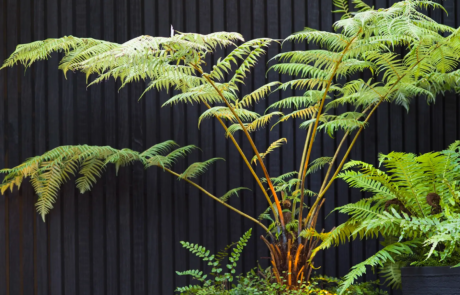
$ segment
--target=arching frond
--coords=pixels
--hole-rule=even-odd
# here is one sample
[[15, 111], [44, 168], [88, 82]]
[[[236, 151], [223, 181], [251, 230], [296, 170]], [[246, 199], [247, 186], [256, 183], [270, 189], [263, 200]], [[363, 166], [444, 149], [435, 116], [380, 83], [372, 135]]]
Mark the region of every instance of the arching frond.
[[[287, 139], [285, 138], [281, 138], [272, 143], [268, 148], [265, 153], [261, 153], [259, 154], [262, 159], [266, 157], [268, 154], [272, 152], [276, 149], [280, 147], [284, 144], [287, 143]], [[252, 158], [251, 162], [257, 164], [257, 155], [256, 155]]]
[[299, 110], [297, 110], [289, 114], [284, 115], [280, 120], [280, 122], [283, 122], [289, 120], [287, 119], [296, 118], [307, 119], [312, 117], [316, 114], [317, 110], [317, 106], [312, 106]]
[[[163, 168], [170, 168], [179, 158], [184, 157], [197, 148], [192, 145], [179, 147], [172, 139], [155, 145], [141, 153], [127, 149], [118, 150], [107, 146], [90, 146], [86, 145], [74, 146], [61, 146], [47, 152], [42, 155], [31, 158], [15, 168], [0, 170], [1, 174], [6, 174], [4, 180], [0, 185], [0, 191], [3, 195], [8, 189], [13, 190], [14, 186], [20, 187], [24, 179], [29, 178], [38, 198], [36, 205], [38, 213], [44, 218], [52, 208], [58, 196], [60, 188], [67, 181], [76, 176], [76, 186], [81, 193], [88, 192], [101, 176], [108, 164], [113, 162], [118, 173], [119, 167], [124, 167], [138, 161], [144, 164], [145, 168], [156, 166]], [[192, 164], [187, 172], [188, 177], [194, 177], [200, 174], [204, 169], [200, 164], [194, 165]], [[206, 161], [203, 165], [209, 165], [214, 160]]]
[[[324, 95], [324, 91], [312, 90], [307, 90], [303, 96], [299, 96], [289, 97], [276, 102], [270, 105], [267, 110], [274, 108], [278, 109], [285, 108], [290, 108], [297, 109], [309, 107], [316, 104], [321, 100]], [[329, 98], [331, 97], [326, 97]]]
[[342, 19], [344, 19], [352, 17], [351, 12], [350, 14], [348, 0], [333, 0], [333, 5], [339, 9], [332, 12], [335, 13], [343, 13]]
[[332, 161], [332, 157], [322, 157], [318, 158], [313, 161], [312, 162], [309, 169], [308, 168], [307, 174], [315, 173], [317, 171], [321, 169], [326, 165], [330, 164]]
[[[230, 121], [234, 123], [238, 123], [238, 121], [229, 108], [221, 106], [215, 106], [205, 111], [200, 117], [198, 122], [198, 126], [200, 125], [202, 120], [214, 117], [216, 117]], [[261, 116], [259, 114], [245, 109], [234, 109], [239, 118], [244, 121], [251, 122]]]
[[195, 178], [204, 173], [205, 173], [209, 166], [213, 164], [215, 162], [219, 160], [225, 160], [222, 158], [213, 158], [203, 162], [197, 162], [192, 164], [180, 175], [179, 179], [184, 179]]
[[222, 201], [227, 202], [232, 196], [236, 196], [239, 197], [239, 191], [243, 190], [247, 190], [252, 191], [248, 188], [244, 187], [239, 187], [231, 190], [226, 193], [221, 197], [220, 198]]
[[265, 127], [269, 124], [271, 120], [274, 116], [278, 116], [282, 117], [284, 114], [281, 112], [274, 112], [261, 116], [250, 123], [248, 123], [246, 127], [249, 132], [253, 132], [257, 130]]
[[281, 82], [271, 82], [261, 87], [249, 94], [243, 97], [241, 101], [237, 104], [244, 107], [248, 107], [256, 103], [265, 96], [271, 91], [272, 87], [274, 87], [281, 84]]
[[406, 254], [412, 254], [412, 249], [420, 246], [420, 240], [412, 240], [414, 241], [399, 242], [389, 245], [384, 248], [380, 250], [374, 255], [367, 259], [363, 262], [354, 266], [353, 267], [351, 272], [347, 274], [344, 278], [345, 279], [341, 286], [341, 290], [346, 290], [350, 285], [366, 272], [366, 267], [369, 266], [373, 267], [382, 265], [387, 262], [393, 262], [394, 260], [393, 256], [397, 255]]

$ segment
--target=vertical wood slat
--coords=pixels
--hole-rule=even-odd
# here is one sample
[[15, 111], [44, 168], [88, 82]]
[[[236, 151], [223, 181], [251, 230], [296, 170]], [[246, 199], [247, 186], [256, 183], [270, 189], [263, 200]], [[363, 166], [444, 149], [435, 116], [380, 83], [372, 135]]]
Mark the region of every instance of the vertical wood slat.
[[[147, 198], [146, 202], [147, 218], [146, 216], [147, 236], [147, 294], [152, 294], [156, 292], [161, 293], [161, 271], [157, 271], [161, 268], [161, 236], [160, 225], [161, 215], [160, 217], [161, 208], [159, 208], [160, 199], [158, 199], [160, 195], [159, 190], [159, 179], [158, 174], [161, 173], [158, 169], [148, 169], [146, 173], [146, 194]], [[145, 137], [146, 146], [149, 147], [159, 142], [159, 135], [158, 128], [160, 128], [159, 119], [157, 115], [160, 111], [158, 98], [158, 94], [153, 91], [149, 91], [145, 96], [145, 124], [146, 128], [145, 133]], [[146, 1], [144, 4], [144, 26], [145, 34], [154, 36], [158, 33], [155, 17], [157, 13], [157, 1]]]
[[[257, 225], [245, 218], [243, 218], [242, 229], [242, 233], [246, 232], [252, 227], [252, 235], [242, 255], [241, 261], [242, 271], [246, 272], [255, 266], [254, 261], [251, 261], [251, 258], [256, 257], [256, 246], [258, 241], [262, 242], [256, 234], [256, 229]], [[254, 33], [254, 26], [253, 28], [254, 17], [252, 9], [251, 1], [239, 1], [240, 26], [239, 30], [245, 39], [245, 40], [249, 40], [253, 39]], [[255, 196], [253, 192], [245, 190], [242, 190], [239, 197], [242, 211], [251, 215], [251, 216], [255, 216]], [[245, 84], [241, 86], [240, 96], [244, 96], [250, 93], [255, 89], [254, 82], [255, 77], [253, 73], [250, 73]], [[242, 162], [242, 186], [250, 188], [253, 184], [252, 175], [246, 165]], [[243, 150], [250, 159], [254, 153], [247, 139], [243, 137], [242, 144]], [[254, 111], [254, 106], [250, 109]], [[222, 137], [222, 136], [215, 139], [217, 140]], [[261, 149], [259, 152], [263, 152]]]
[[[92, 294], [106, 294], [105, 251], [105, 241], [104, 237], [105, 233], [105, 212], [104, 207], [105, 203], [103, 186], [95, 186], [92, 190], [90, 195], [91, 233], [90, 240], [91, 242], [89, 247], [91, 260], [91, 290]], [[102, 87], [98, 85], [97, 87], [89, 87], [88, 94], [90, 98], [90, 109], [91, 117], [90, 119], [92, 131], [90, 135], [90, 143], [93, 145], [104, 145], [104, 137], [100, 135], [104, 134], [104, 118], [103, 113], [104, 107], [103, 102]], [[89, 28], [89, 36], [99, 39], [103, 38], [102, 34], [103, 30], [103, 23], [99, 21], [102, 15], [102, 0], [92, 0], [88, 3], [89, 7], [89, 13], [88, 17], [91, 24]], [[102, 183], [105, 179], [101, 179]]]
[[[47, 138], [46, 125], [46, 75], [44, 64], [38, 64], [35, 68], [35, 83], [34, 87], [35, 99], [34, 107], [35, 111], [35, 153], [40, 154], [44, 153], [47, 148], [46, 142]], [[36, 294], [43, 295], [48, 294], [49, 288], [48, 281], [49, 277], [48, 258], [48, 245], [47, 238], [48, 234], [47, 225], [38, 214], [35, 214], [36, 218], [35, 223], [35, 237], [34, 241], [35, 245], [34, 258], [36, 262], [35, 271], [35, 278]], [[34, 39], [39, 40], [44, 39], [46, 30], [45, 2], [42, 0], [34, 0]]]
[[[28, 295], [34, 294], [34, 284], [30, 283], [34, 281], [34, 244], [30, 242], [34, 240], [34, 214], [35, 210], [34, 206], [35, 198], [31, 184], [23, 185], [22, 191], [20, 191], [22, 224], [21, 246], [21, 294]], [[20, 113], [21, 143], [20, 147], [21, 158], [28, 158], [34, 156], [34, 149], [33, 145], [27, 144], [33, 137], [33, 108], [32, 77], [32, 71], [28, 71], [21, 79], [20, 97], [21, 109]], [[19, 43], [32, 42], [32, 30], [33, 26], [32, 19], [32, 0], [22, 0], [20, 3], [20, 13], [23, 17], [20, 18], [20, 30]], [[4, 57], [0, 53], [0, 58]]]
[[[118, 251], [119, 247], [118, 242], [119, 237], [118, 226], [118, 185], [114, 185], [117, 181], [114, 167], [108, 167], [105, 180], [105, 221], [104, 219], [105, 230], [105, 283], [106, 294], [119, 294], [119, 262]], [[116, 86], [114, 81], [110, 80], [105, 83], [103, 87], [104, 99], [103, 114], [104, 112], [104, 144], [112, 146], [117, 146], [117, 136], [118, 132], [117, 127], [117, 103]], [[103, 0], [103, 16], [102, 14], [103, 24], [102, 33], [104, 40], [115, 41], [116, 34], [115, 17], [115, 0]]]
[[[189, 220], [187, 229], [188, 233], [188, 241], [192, 243], [197, 243], [201, 244], [203, 234], [200, 217], [201, 215], [201, 195], [194, 187], [187, 185], [186, 193], [187, 197], [188, 216]], [[198, 0], [188, 0], [184, 2], [185, 11], [188, 12], [184, 20], [185, 30], [189, 32], [198, 32], [198, 20], [199, 16], [198, 5]], [[187, 133], [186, 139], [187, 143], [200, 147], [200, 133], [195, 124], [194, 125], [190, 124], [186, 124], [185, 129]], [[199, 110], [198, 106], [186, 105], [186, 116], [187, 122], [198, 122]], [[202, 263], [196, 256], [190, 253], [187, 253], [188, 260], [187, 269], [202, 269]], [[186, 162], [187, 166], [195, 162], [202, 161], [202, 152], [194, 152], [187, 157]], [[184, 248], [182, 251], [188, 252]]]
[[[161, 195], [169, 196], [161, 199], [160, 228], [161, 226], [161, 248], [160, 252], [162, 273], [161, 274], [161, 292], [167, 292], [174, 289], [174, 255], [173, 251], [174, 247], [174, 224], [176, 217], [173, 210], [173, 187], [176, 180], [172, 175], [161, 173], [159, 177], [161, 185], [160, 184]], [[157, 34], [160, 36], [171, 36], [171, 0], [157, 2], [159, 9], [157, 17], [158, 19], [158, 29]], [[160, 133], [160, 143], [169, 140], [173, 136], [172, 115], [171, 107], [164, 107], [160, 114], [160, 119], [161, 125], [158, 132]], [[162, 90], [158, 96], [161, 105], [170, 98], [169, 94]]]
[[[19, 248], [21, 231], [20, 224], [20, 209], [19, 194], [16, 190], [8, 196], [8, 202], [6, 207], [8, 211], [7, 216], [8, 243], [8, 249], [6, 253], [8, 253], [8, 262], [9, 294], [18, 294], [21, 288], [20, 275], [20, 246]], [[19, 111], [20, 105], [18, 92], [17, 90], [20, 84], [19, 70], [11, 68], [7, 70], [7, 113], [5, 123], [7, 123], [7, 128], [6, 132], [7, 144], [6, 146], [8, 150], [7, 154], [6, 163], [9, 167], [13, 167], [19, 164], [19, 138], [20, 134], [19, 127]], [[18, 23], [15, 21], [19, 11], [18, 2], [9, 0], [7, 4], [10, 10], [6, 17], [7, 21], [6, 31], [7, 37], [6, 47], [8, 52], [13, 51], [18, 41]]]
[[[62, 294], [63, 288], [62, 252], [61, 222], [63, 213], [61, 209], [62, 207], [62, 200], [63, 194], [59, 194], [58, 199], [52, 211], [49, 216], [49, 252], [50, 294], [57, 295]], [[47, 149], [51, 149], [61, 145], [60, 134], [60, 117], [61, 113], [60, 109], [59, 84], [55, 82], [59, 80], [61, 74], [58, 69], [59, 62], [56, 52], [53, 57], [47, 64], [47, 115], [48, 121], [47, 127], [49, 140]], [[59, 38], [59, 17], [48, 17], [58, 15], [58, 2], [54, 0], [50, 1], [46, 1], [46, 33], [47, 37], [54, 38]]]
[[[180, 271], [187, 270], [188, 254], [179, 242], [188, 240], [188, 207], [183, 205], [190, 201], [186, 195], [186, 182], [181, 181], [175, 184], [173, 189], [174, 231], [174, 240], [173, 244], [174, 258], [174, 270]], [[171, 106], [165, 106], [172, 109], [172, 115], [173, 137], [177, 143], [181, 146], [187, 145], [187, 131], [184, 127], [186, 124], [186, 104]], [[171, 8], [171, 23], [176, 31], [185, 31], [185, 20], [184, 18], [185, 8], [182, 1], [172, 1]], [[190, 279], [185, 276], [174, 276], [174, 286], [185, 286]], [[174, 170], [181, 172], [186, 169], [185, 161], [182, 159], [174, 166]], [[173, 91], [172, 96], [181, 92]]]
[[[0, 279], [0, 295], [7, 295], [8, 278], [7, 275], [8, 271], [7, 258], [7, 236], [8, 232], [6, 218], [8, 210], [7, 203], [7, 196], [2, 195], [0, 198], [0, 254]], [[0, 24], [0, 57], [3, 61], [7, 56], [7, 50], [6, 46], [7, 34], [5, 33], [6, 29], [6, 19], [3, 11], [1, 15]], [[6, 160], [6, 154], [8, 149], [6, 145], [6, 128], [5, 124], [0, 124], [0, 165], [5, 168]], [[0, 71], [0, 95], [5, 96], [7, 89], [6, 76], [6, 71]], [[0, 122], [5, 122], [6, 118], [6, 103], [4, 99], [2, 99], [0, 105]], [[6, 0], [0, 0], [0, 8], [4, 11], [6, 6]], [[0, 176], [0, 180], [3, 180], [3, 176]]]
[[[131, 192], [130, 188], [132, 177], [130, 169], [120, 169], [117, 176], [119, 201], [118, 206], [119, 214], [118, 218], [119, 247], [118, 251], [119, 263], [119, 271], [118, 286], [120, 294], [132, 295], [132, 262], [131, 264], [132, 254], [131, 239], [132, 239]], [[115, 120], [117, 124], [117, 147], [130, 147], [130, 114], [131, 104], [129, 100], [129, 86], [118, 90], [117, 101], [117, 110]], [[115, 0], [115, 18], [116, 40], [119, 44], [127, 41], [129, 36], [128, 26], [129, 22], [128, 0]], [[121, 86], [117, 81], [117, 90]]]
[[[64, 270], [63, 275], [64, 280], [63, 284], [64, 294], [74, 295], [78, 294], [77, 247], [77, 211], [76, 207], [77, 197], [74, 183], [68, 182], [63, 187], [61, 196], [65, 196], [62, 201], [63, 205], [62, 208], [65, 215], [62, 226], [63, 230], [63, 266]], [[61, 77], [62, 117], [62, 144], [66, 145], [75, 144], [75, 140], [76, 136], [75, 132], [76, 128], [75, 115], [76, 96], [74, 94], [76, 78], [74, 74], [69, 74], [66, 80], [63, 79], [61, 73], [59, 73]], [[61, 35], [70, 35], [75, 34], [74, 27], [75, 14], [72, 0], [63, 0], [61, 3]]]
[[[266, 0], [257, 0], [253, 2], [252, 12], [253, 18], [253, 32], [254, 36], [266, 36], [266, 24], [267, 20], [266, 15]], [[256, 242], [255, 256], [263, 268], [269, 265], [267, 259], [261, 259], [261, 257], [267, 257], [269, 256], [267, 247], [260, 238], [261, 235], [265, 235], [264, 230], [259, 226], [252, 224], [253, 231], [251, 239]], [[254, 182], [251, 188], [252, 192], [247, 193], [245, 197], [254, 198], [255, 206], [254, 216], [258, 216], [266, 210], [268, 206], [266, 199], [259, 186]], [[254, 84], [253, 89], [257, 89], [265, 84], [266, 80], [265, 75], [266, 70], [265, 67], [268, 58], [266, 55], [255, 67], [252, 75], [254, 80]], [[267, 150], [266, 135], [268, 130], [264, 129], [254, 134], [254, 140], [257, 147], [262, 150]], [[267, 100], [263, 100], [254, 106], [254, 110], [258, 113], [263, 113], [267, 107]]]
[[[175, 276], [174, 271], [204, 267], [197, 258], [187, 259], [188, 253], [178, 244], [181, 239], [205, 245], [214, 251], [239, 238], [247, 228], [256, 226], [200, 195], [196, 190], [152, 168], [145, 172], [141, 166], [131, 169], [122, 169], [118, 177], [111, 166], [104, 177], [89, 194], [79, 195], [71, 181], [64, 186], [60, 197], [46, 223], [33, 213], [36, 198], [27, 184], [20, 191], [0, 198], [0, 252], [10, 254], [0, 256], [0, 280], [6, 279], [0, 286], [0, 295], [15, 294], [102, 294], [170, 294], [175, 286], [184, 285], [186, 280]], [[69, 73], [66, 81], [57, 70], [58, 58], [54, 55], [50, 61], [36, 64], [23, 76], [21, 67], [0, 71], [0, 94], [6, 94], [0, 113], [0, 144], [0, 168], [11, 165], [61, 144], [94, 144], [142, 150], [167, 139], [174, 139], [182, 145], [195, 144], [204, 149], [203, 155], [196, 153], [176, 169], [181, 171], [191, 162], [217, 157], [227, 158], [227, 162], [217, 163], [200, 182], [218, 196], [237, 186], [247, 186], [254, 190], [231, 200], [232, 204], [251, 214], [258, 214], [266, 208], [263, 196], [255, 185], [233, 146], [223, 138], [223, 129], [214, 122], [208, 120], [200, 131], [195, 128], [200, 109], [191, 105], [159, 108], [169, 95], [150, 93], [138, 104], [137, 99], [144, 85], [132, 85], [118, 93], [116, 84], [112, 81], [86, 89], [83, 75]], [[87, 36], [121, 42], [141, 34], [168, 36], [171, 23], [177, 30], [204, 33], [224, 30], [241, 32], [246, 39], [268, 36], [282, 38], [306, 25], [327, 30], [331, 23], [330, 2], [290, 0], [288, 4], [279, 0], [259, 1], [186, 0], [154, 1], [99, 0], [95, 1], [51, 0], [0, 0], [0, 17], [0, 57], [3, 61], [16, 44], [63, 35]], [[443, 148], [460, 136], [457, 117], [460, 107], [455, 94], [448, 94], [444, 99], [429, 107], [423, 98], [419, 98], [408, 114], [399, 106], [383, 106], [350, 157], [375, 162], [377, 153], [398, 150], [421, 152]], [[304, 133], [294, 121], [275, 128], [274, 132], [262, 131], [254, 136], [261, 152], [277, 138], [288, 137], [288, 145], [266, 159], [271, 173], [275, 175], [298, 169]], [[351, 243], [349, 247], [330, 250], [324, 254], [322, 264], [327, 274], [343, 275], [350, 263], [341, 261], [346, 253], [351, 253], [351, 264], [360, 262], [379, 247], [374, 241]], [[336, 204], [359, 199], [363, 195], [340, 182], [329, 193], [325, 214]], [[262, 233], [255, 230], [238, 269], [247, 270], [267, 251], [257, 238]], [[266, 65], [261, 61], [242, 90], [243, 95], [265, 83]], [[455, 27], [460, 13], [460, 5], [446, 0], [447, 11], [457, 11], [456, 17], [447, 17], [436, 11], [431, 17]], [[315, 156], [329, 154], [338, 143], [322, 135], [317, 138]], [[381, 8], [392, 4], [396, 0], [373, 0], [367, 2]], [[241, 133], [237, 138], [246, 153], [252, 156], [252, 151]], [[332, 216], [320, 224], [327, 229], [338, 221]], [[288, 96], [288, 93], [270, 95], [269, 103]], [[305, 45], [288, 44], [282, 50], [297, 49]], [[320, 177], [310, 177], [308, 185], [318, 185]], [[269, 105], [267, 101], [255, 106], [255, 110], [264, 110]], [[287, 79], [272, 72], [268, 75], [271, 80]], [[271, 56], [279, 50], [276, 45], [268, 50]]]

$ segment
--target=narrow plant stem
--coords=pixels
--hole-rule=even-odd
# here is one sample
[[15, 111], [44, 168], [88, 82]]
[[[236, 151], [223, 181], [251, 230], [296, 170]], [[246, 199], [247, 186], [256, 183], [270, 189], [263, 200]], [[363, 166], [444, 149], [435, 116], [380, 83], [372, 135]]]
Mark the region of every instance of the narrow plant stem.
[[[220, 123], [223, 127], [225, 131], [228, 135], [237, 149], [244, 161], [248, 167], [251, 173], [261, 189], [269, 204], [277, 222], [279, 222], [278, 216], [273, 206], [273, 204], [268, 195], [268, 194], [256, 173], [247, 158], [237, 142], [236, 141], [232, 134], [229, 133], [226, 125], [222, 120], [221, 118], [217, 117], [216, 117]], [[202, 101], [209, 110], [211, 107], [206, 101], [202, 100]]]
[[198, 189], [213, 199], [218, 202], [237, 213], [249, 219], [257, 224], [263, 228], [269, 235], [273, 237], [270, 231], [258, 220], [244, 213], [228, 204], [217, 197], [213, 195], [203, 188], [194, 182], [186, 178], [181, 178], [179, 174], [169, 169], [164, 167], [159, 167], [170, 173], [173, 175], [177, 176], [179, 178], [184, 180]]
[[[303, 155], [302, 153], [301, 163], [299, 169], [298, 176], [298, 180], [301, 180], [302, 173], [306, 154], [309, 140], [311, 133], [312, 125], [310, 125], [308, 129], [308, 130], [304, 146]], [[295, 216], [296, 206], [296, 199], [294, 199], [292, 209], [292, 213], [291, 213], [293, 217]], [[299, 182], [297, 182], [296, 187], [296, 192], [299, 188]]]
[[257, 157], [266, 178], [269, 186], [274, 198], [279, 214], [280, 222], [284, 232], [285, 227], [284, 218], [282, 212], [281, 206], [275, 190], [265, 165], [247, 129], [239, 117], [236, 113], [234, 109], [215, 84], [209, 77], [200, 70], [202, 74], [205, 78], [212, 86], [217, 92], [226, 105], [235, 117], [242, 128], [249, 142]]
[[[312, 126], [314, 126], [310, 124], [307, 134], [304, 146], [303, 155], [302, 153], [301, 163], [299, 169], [298, 175], [298, 179], [301, 180], [303, 169], [303, 168], [305, 161], [306, 154], [308, 146], [309, 140], [311, 134]], [[296, 190], [300, 189], [299, 188], [299, 183], [297, 183], [296, 186]]]
[[301, 198], [299, 207], [298, 238], [298, 243], [301, 244], [302, 240], [301, 241], [300, 233], [302, 229], [302, 215], [304, 198], [305, 182], [306, 171], [307, 171], [312, 150], [313, 145], [315, 138], [319, 121], [325, 101], [333, 80], [342, 61], [345, 54], [356, 39], [359, 35], [363, 29], [360, 29], [356, 36], [351, 39], [349, 43], [342, 52], [340, 58], [337, 62], [332, 71], [326, 87], [319, 107], [317, 113], [317, 115], [313, 129], [305, 162], [304, 167], [302, 174], [301, 189]]
[[331, 163], [329, 163], [329, 167], [325, 176], [323, 183], [319, 192], [319, 194], [321, 194], [326, 184], [330, 173], [335, 162], [337, 158], [341, 148], [347, 138], [349, 134], [349, 131], [347, 131], [343, 137], [337, 148], [332, 160], [331, 159]]

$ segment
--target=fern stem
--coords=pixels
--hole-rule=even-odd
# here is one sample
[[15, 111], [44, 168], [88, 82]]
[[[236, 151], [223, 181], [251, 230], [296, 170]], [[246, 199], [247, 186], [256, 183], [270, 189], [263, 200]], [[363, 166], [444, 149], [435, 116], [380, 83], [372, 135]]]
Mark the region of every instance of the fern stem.
[[200, 69], [196, 67], [196, 68], [205, 78], [217, 92], [226, 105], [230, 110], [235, 117], [242, 128], [250, 144], [256, 155], [261, 166], [265, 176], [268, 184], [272, 193], [279, 213], [279, 217], [281, 225], [284, 232], [285, 228], [284, 218], [283, 216], [281, 206], [275, 190], [267, 170], [259, 153], [247, 129], [239, 117], [236, 113], [234, 109], [215, 84], [209, 77], [209, 76], [203, 73]]
[[237, 213], [245, 217], [254, 222], [260, 226], [274, 239], [274, 238], [269, 229], [258, 220], [252, 217], [237, 209], [223, 201], [217, 197], [213, 195], [203, 188], [194, 182], [190, 180], [187, 178], [181, 178], [179, 174], [167, 168], [163, 167], [160, 168], [164, 169], [167, 173], [168, 172], [184, 180], [198, 189], [213, 199], [218, 202]]
[[[274, 209], [272, 201], [271, 201], [269, 196], [260, 180], [244, 153], [237, 142], [233, 136], [229, 131], [228, 133], [228, 128], [225, 123], [224, 123], [220, 117], [216, 117], [232, 141], [235, 146], [248, 167], [251, 173], [261, 189], [269, 204], [277, 222], [279, 222], [278, 215], [276, 214], [276, 210]], [[208, 109], [211, 109], [211, 107], [206, 101], [202, 100], [205, 105]]]
[[349, 134], [349, 131], [347, 131], [343, 137], [337, 148], [332, 160], [331, 160], [330, 164], [322, 184], [319, 194], [322, 192], [327, 182], [329, 175], [341, 149], [342, 146], [347, 138]]
[[[299, 169], [298, 176], [298, 180], [301, 180], [303, 170], [301, 169], [303, 168], [306, 154], [309, 140], [311, 133], [312, 125], [310, 125], [308, 129], [308, 130], [304, 146], [303, 155], [302, 153], [301, 163]], [[296, 206], [296, 199], [294, 199], [292, 209], [292, 216], [295, 216]], [[299, 188], [299, 182], [297, 182], [296, 187], [296, 192]]]
[[315, 122], [315, 123], [309, 144], [308, 152], [307, 153], [304, 168], [302, 173], [301, 190], [301, 198], [299, 208], [298, 237], [298, 241], [300, 245], [301, 241], [302, 243], [300, 234], [302, 229], [302, 216], [304, 197], [305, 181], [306, 171], [307, 171], [311, 154], [313, 145], [315, 138], [319, 121], [325, 101], [333, 80], [342, 61], [345, 54], [349, 49], [353, 43], [358, 37], [362, 30], [361, 28], [356, 35], [356, 36], [351, 39], [349, 43], [342, 52], [340, 58], [337, 62], [333, 70], [329, 79], [323, 96], [321, 100], [320, 106], [317, 112], [317, 116]]

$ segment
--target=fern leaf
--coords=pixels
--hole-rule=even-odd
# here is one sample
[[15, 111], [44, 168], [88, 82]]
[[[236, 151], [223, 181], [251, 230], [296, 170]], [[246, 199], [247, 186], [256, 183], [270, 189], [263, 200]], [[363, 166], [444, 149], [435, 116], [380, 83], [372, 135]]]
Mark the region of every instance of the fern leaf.
[[[265, 153], [261, 153], [259, 154], [262, 159], [264, 159], [266, 156], [267, 155], [272, 152], [276, 149], [280, 147], [284, 144], [287, 143], [287, 139], [286, 138], [282, 138], [277, 140], [270, 145]], [[252, 159], [251, 162], [257, 164], [257, 160], [258, 158], [256, 154]]]
[[271, 91], [272, 87], [274, 87], [281, 84], [280, 82], [271, 82], [257, 89], [251, 93], [243, 97], [241, 101], [237, 104], [244, 107], [248, 107], [256, 103], [265, 96]]
[[405, 242], [398, 242], [385, 247], [379, 251], [374, 255], [367, 259], [363, 262], [353, 267], [351, 272], [347, 274], [344, 278], [344, 282], [340, 286], [342, 291], [341, 294], [345, 290], [359, 277], [363, 275], [366, 271], [366, 266], [374, 267], [380, 265], [380, 266], [389, 261], [394, 262], [393, 255], [410, 254], [412, 253], [412, 248], [418, 247], [420, 245], [420, 241], [409, 241]]
[[195, 178], [204, 173], [205, 173], [209, 166], [215, 162], [219, 160], [225, 160], [222, 158], [213, 158], [203, 162], [197, 162], [192, 164], [180, 175], [179, 179], [186, 179]]
[[232, 196], [236, 196], [239, 197], [238, 192], [242, 190], [247, 190], [252, 191], [248, 188], [244, 187], [239, 187], [231, 190], [226, 193], [221, 197], [220, 198], [222, 201], [227, 202]]
[[[223, 119], [228, 120], [234, 123], [238, 123], [238, 121], [229, 108], [221, 106], [216, 106], [207, 110], [201, 115], [199, 119], [198, 126], [200, 126], [202, 120], [214, 117], [217, 117]], [[261, 116], [259, 114], [245, 109], [234, 109], [235, 112], [241, 120], [251, 122]]]

